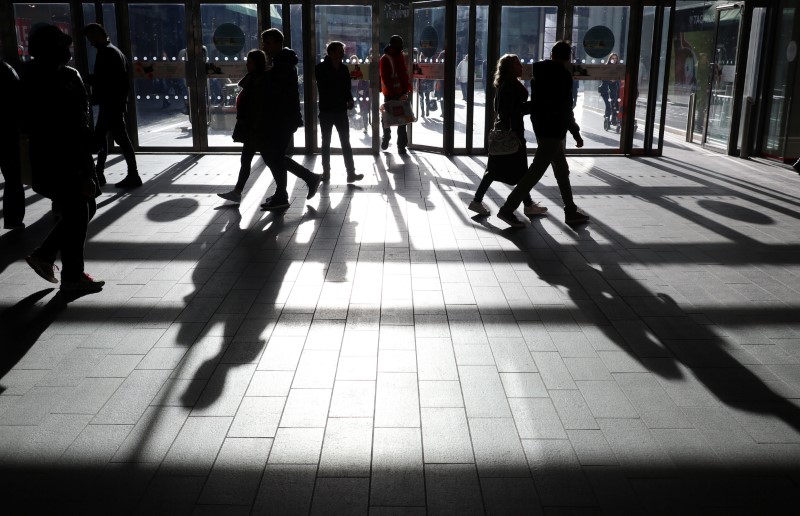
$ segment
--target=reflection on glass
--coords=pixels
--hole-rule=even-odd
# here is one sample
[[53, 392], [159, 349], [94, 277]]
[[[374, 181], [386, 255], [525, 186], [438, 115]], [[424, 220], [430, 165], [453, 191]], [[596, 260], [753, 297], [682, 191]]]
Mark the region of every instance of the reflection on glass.
[[70, 4], [66, 3], [22, 4], [14, 3], [15, 25], [19, 56], [22, 61], [30, 61], [28, 50], [28, 40], [31, 30], [38, 24], [45, 23], [54, 25], [60, 28], [64, 33], [72, 35]]
[[[333, 41], [339, 41], [345, 44], [345, 63], [350, 70], [351, 79], [351, 92], [355, 101], [355, 108], [349, 111], [350, 143], [353, 148], [371, 148], [372, 139], [370, 98], [371, 94], [369, 76], [371, 63], [372, 19], [372, 6], [340, 6], [320, 5], [315, 7], [316, 33], [316, 43], [315, 54], [318, 62], [322, 61], [326, 55], [326, 46]], [[336, 130], [330, 142], [332, 148], [341, 148]], [[319, 123], [317, 129], [317, 144], [322, 145]]]
[[[578, 86], [574, 112], [587, 149], [619, 149], [621, 145], [621, 130], [629, 95], [638, 95], [636, 84], [625, 80], [625, 70], [616, 66], [612, 72], [604, 72], [609, 76], [601, 80], [581, 80]], [[597, 66], [605, 66], [614, 65], [612, 56], [616, 55], [619, 66], [628, 63], [626, 54], [629, 17], [629, 7], [576, 6], [574, 10], [573, 25], [573, 62], [580, 65]]]
[[488, 27], [489, 7], [478, 5], [476, 9], [476, 35], [474, 63], [474, 101], [472, 106], [473, 112], [473, 150], [480, 150], [485, 147], [486, 101], [488, 89], [488, 85], [491, 81], [489, 77], [490, 73], [490, 67], [487, 59], [488, 51]]
[[[641, 129], [645, 128], [645, 120], [649, 101], [650, 69], [652, 54], [655, 23], [656, 7], [645, 7], [642, 27], [639, 68], [638, 95], [636, 102], [634, 114], [635, 114], [636, 126]], [[643, 134], [641, 130], [634, 131], [633, 148], [643, 148], [644, 141]], [[658, 76], [652, 79], [658, 81]]]
[[[508, 53], [517, 55], [523, 64], [523, 84], [530, 90], [530, 65], [539, 60], [549, 58], [550, 50], [556, 41], [558, 7], [504, 6], [501, 11], [500, 38], [500, 56]], [[536, 142], [529, 116], [525, 116], [525, 137], [529, 147]], [[490, 83], [495, 72], [496, 62], [487, 64], [487, 71]], [[488, 102], [492, 102], [493, 96], [489, 95]]]
[[[774, 66], [772, 70], [772, 75], [768, 83], [773, 85], [773, 91], [767, 97], [767, 108], [769, 116], [763, 143], [765, 153], [778, 156], [783, 156], [786, 136], [785, 132], [788, 100], [787, 95], [790, 84], [788, 74], [788, 66]], [[795, 8], [787, 8], [782, 10], [775, 44], [772, 55], [779, 56], [784, 54], [792, 38], [795, 13]]]
[[157, 146], [193, 146], [192, 123], [189, 114], [189, 92], [186, 79], [186, 58], [192, 54], [187, 52], [184, 4], [130, 4], [128, 8], [131, 44], [130, 62], [134, 77], [134, 90], [139, 141], [140, 147]]
[[[293, 49], [296, 53], [299, 61], [297, 66], [301, 109], [304, 120], [310, 120], [309, 116], [309, 112], [305, 110], [305, 87], [304, 80], [303, 31], [303, 26], [302, 5], [296, 4], [290, 5], [291, 27], [291, 33], [285, 45]], [[303, 126], [294, 133], [294, 146], [297, 148], [306, 148], [306, 143], [305, 132]]]
[[671, 7], [664, 8], [664, 14], [662, 30], [661, 52], [659, 59], [658, 84], [658, 91], [656, 101], [656, 125], [658, 129], [658, 141], [653, 143], [660, 149], [663, 143], [664, 131], [665, 124], [661, 124], [663, 106], [662, 101], [664, 90], [664, 79], [666, 71], [667, 59], [667, 54], [669, 42], [669, 24]]
[[[410, 143], [420, 145], [439, 148], [444, 148], [443, 129], [444, 87], [445, 34], [444, 30], [445, 18], [445, 7], [418, 8], [413, 10], [413, 39], [406, 46], [412, 60], [416, 60], [422, 74], [417, 73], [418, 78], [412, 80], [413, 100], [418, 121], [410, 126]], [[462, 100], [460, 111], [464, 112], [464, 104]]]
[[206, 66], [208, 107], [208, 146], [241, 146], [232, 140], [231, 135], [236, 119], [236, 96], [239, 91], [238, 83], [246, 73], [246, 55], [252, 49], [260, 49], [260, 38], [256, 4], [201, 4], [201, 17], [203, 46], [208, 49], [208, 62]]
[[468, 112], [472, 107], [474, 100], [468, 97], [469, 79], [468, 72], [471, 58], [474, 62], [474, 56], [469, 56], [469, 6], [458, 5], [456, 12], [457, 25], [456, 30], [456, 78], [455, 106], [454, 117], [454, 148], [466, 148], [468, 127], [467, 128]]
[[706, 136], [706, 142], [712, 145], [725, 148], [728, 144], [730, 134], [735, 81], [736, 57], [742, 9], [738, 8], [720, 10], [718, 14], [720, 22], [716, 38], [715, 58], [712, 66], [713, 74], [711, 78], [711, 93], [708, 105], [708, 124]]

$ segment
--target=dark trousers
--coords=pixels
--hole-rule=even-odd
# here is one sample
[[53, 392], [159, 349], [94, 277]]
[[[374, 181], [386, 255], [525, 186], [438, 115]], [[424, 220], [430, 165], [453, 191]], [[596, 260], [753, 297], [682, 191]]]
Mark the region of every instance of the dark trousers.
[[34, 251], [35, 255], [50, 263], [54, 263], [60, 251], [62, 264], [62, 278], [72, 280], [80, 278], [84, 271], [84, 249], [87, 232], [88, 224], [96, 212], [95, 198], [88, 198], [78, 195], [53, 200], [54, 204], [62, 215], [39, 248]]
[[468, 92], [468, 83], [466, 82], [462, 82], [461, 81], [460, 86], [462, 94], [462, 100], [467, 100]]
[[21, 176], [19, 148], [19, 139], [17, 135], [7, 136], [3, 135], [0, 144], [0, 170], [4, 178], [3, 207], [5, 225], [16, 225], [23, 222], [25, 210], [25, 200], [24, 189], [21, 180]]
[[315, 178], [315, 174], [290, 158], [286, 154], [290, 141], [291, 143], [292, 133], [277, 135], [271, 139], [261, 154], [267, 166], [270, 170], [276, 183], [274, 198], [281, 201], [288, 201], [287, 181], [287, 172], [290, 172], [308, 184], [312, 182]]
[[[398, 139], [398, 149], [404, 149], [408, 144], [408, 140], [406, 126], [402, 125], [397, 127]], [[382, 135], [383, 141], [388, 143], [391, 139], [391, 127], [383, 127], [383, 131]], [[400, 96], [384, 96], [384, 101], [400, 100]]]
[[[494, 175], [491, 171], [486, 171], [475, 193], [474, 198], [474, 202], [482, 202], [482, 201], [492, 182], [495, 181]], [[522, 203], [526, 206], [531, 206], [533, 202], [530, 191], [522, 197]]]
[[577, 208], [574, 202], [569, 179], [569, 168], [564, 151], [564, 139], [548, 138], [541, 138], [537, 137], [538, 147], [528, 171], [513, 190], [503, 206], [504, 210], [512, 211], [517, 208], [525, 195], [529, 195], [533, 187], [537, 184], [548, 168], [552, 163], [554, 174], [563, 200], [565, 212], [574, 212]]
[[323, 171], [330, 172], [330, 147], [333, 127], [336, 128], [339, 138], [345, 163], [346, 171], [352, 174], [355, 170], [353, 154], [349, 138], [349, 121], [347, 111], [320, 111], [319, 116], [322, 143], [321, 146]]
[[99, 112], [95, 128], [95, 138], [98, 149], [98, 153], [96, 168], [97, 175], [103, 174], [106, 160], [108, 153], [107, 134], [110, 132], [114, 141], [119, 146], [127, 165], [129, 175], [138, 175], [137, 165], [134, 150], [125, 125], [125, 113], [119, 110], [114, 110], [101, 106]]

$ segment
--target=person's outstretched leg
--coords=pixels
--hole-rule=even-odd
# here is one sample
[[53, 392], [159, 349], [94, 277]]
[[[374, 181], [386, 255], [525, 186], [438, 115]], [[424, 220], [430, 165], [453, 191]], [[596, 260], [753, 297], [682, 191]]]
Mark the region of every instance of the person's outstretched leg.
[[491, 184], [494, 180], [494, 174], [487, 170], [477, 188], [473, 199], [468, 206], [468, 209], [481, 215], [488, 215], [491, 213], [489, 209], [482, 201]]
[[398, 152], [403, 155], [406, 151], [406, 148], [408, 144], [407, 127], [406, 125], [398, 126]]
[[554, 155], [552, 163], [555, 177], [564, 203], [565, 221], [568, 224], [575, 224], [589, 222], [589, 217], [578, 209], [574, 201], [569, 177], [570, 171], [562, 145]]
[[350, 132], [348, 116], [344, 113], [336, 117], [334, 122], [340, 140], [347, 176], [347, 182], [353, 182], [363, 179], [363, 174], [356, 174], [355, 169], [353, 153], [350, 141]]
[[561, 140], [556, 139], [538, 138], [538, 147], [528, 171], [517, 184], [501, 208], [498, 213], [498, 217], [506, 222], [513, 227], [520, 227], [525, 226], [513, 213], [519, 206], [525, 196], [529, 194], [532, 189], [542, 177], [552, 161], [553, 155], [557, 148], [561, 148]]

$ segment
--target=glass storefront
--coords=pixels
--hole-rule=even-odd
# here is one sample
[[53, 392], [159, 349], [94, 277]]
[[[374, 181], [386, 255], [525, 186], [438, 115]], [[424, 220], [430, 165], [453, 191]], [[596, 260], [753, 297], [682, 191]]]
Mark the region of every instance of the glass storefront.
[[[689, 99], [694, 94], [694, 141], [719, 149], [739, 147], [743, 112], [739, 106], [748, 95], [760, 103], [755, 111], [761, 122], [752, 139], [764, 154], [785, 155], [791, 123], [789, 100], [795, 66], [765, 66], [757, 60], [767, 39], [775, 55], [786, 55], [791, 43], [796, 9], [782, 1], [775, 17], [768, 2], [754, 0], [755, 8], [722, 1], [677, 0], [673, 2], [588, 1], [583, 6], [560, 0], [548, 2], [512, 2], [422, 1], [374, 3], [360, 0], [309, 3], [237, 4], [218, 0], [154, 1], [146, 2], [67, 2], [42, 4], [12, 3], [5, 12], [13, 13], [13, 28], [21, 60], [27, 60], [27, 36], [37, 23], [53, 23], [74, 35], [81, 23], [100, 22], [131, 61], [132, 107], [129, 119], [135, 144], [140, 149], [236, 150], [231, 138], [239, 81], [246, 72], [246, 53], [260, 46], [259, 33], [270, 26], [283, 30], [287, 43], [298, 55], [299, 88], [306, 125], [295, 133], [293, 146], [299, 151], [316, 152], [320, 145], [313, 66], [323, 58], [328, 41], [343, 41], [356, 105], [350, 113], [350, 142], [356, 152], [378, 152], [381, 121], [374, 116], [381, 101], [374, 62], [391, 34], [401, 34], [405, 40], [413, 89], [413, 106], [418, 119], [409, 129], [411, 147], [457, 152], [484, 152], [486, 130], [492, 124], [492, 76], [499, 55], [516, 53], [524, 63], [523, 82], [530, 87], [530, 65], [549, 56], [550, 47], [562, 37], [573, 43], [574, 111], [587, 143], [583, 152], [616, 153], [659, 153], [664, 131], [677, 133], [686, 131]], [[92, 69], [96, 51], [82, 40], [75, 47], [82, 52], [73, 64], [85, 73]], [[745, 80], [736, 81], [742, 35], [750, 33]], [[532, 151], [537, 144], [526, 116], [527, 140]], [[340, 147], [337, 136], [331, 146]]]

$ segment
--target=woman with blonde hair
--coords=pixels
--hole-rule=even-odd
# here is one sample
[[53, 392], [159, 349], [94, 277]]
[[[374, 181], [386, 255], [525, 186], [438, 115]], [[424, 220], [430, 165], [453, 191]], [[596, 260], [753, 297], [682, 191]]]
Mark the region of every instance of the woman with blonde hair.
[[[530, 113], [531, 105], [528, 99], [528, 91], [519, 80], [522, 73], [522, 64], [516, 54], [505, 54], [498, 60], [494, 77], [495, 96], [494, 107], [496, 114], [495, 128], [510, 130], [516, 135], [520, 142], [517, 152], [512, 154], [499, 156], [490, 155], [486, 171], [468, 208], [481, 215], [489, 215], [491, 210], [481, 201], [492, 182], [497, 180], [514, 186], [527, 171], [526, 142], [524, 136], [524, 115]], [[547, 212], [547, 208], [536, 205], [528, 192], [523, 201], [525, 215], [541, 215]]]

